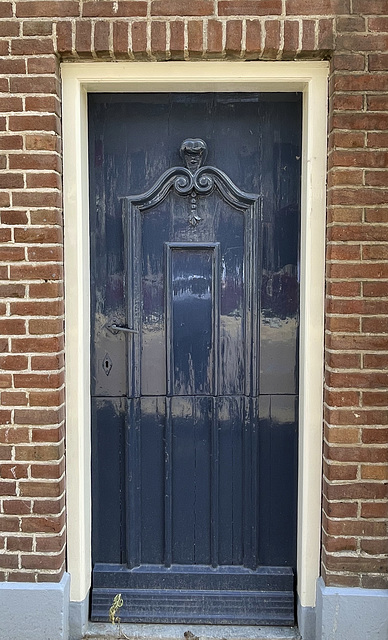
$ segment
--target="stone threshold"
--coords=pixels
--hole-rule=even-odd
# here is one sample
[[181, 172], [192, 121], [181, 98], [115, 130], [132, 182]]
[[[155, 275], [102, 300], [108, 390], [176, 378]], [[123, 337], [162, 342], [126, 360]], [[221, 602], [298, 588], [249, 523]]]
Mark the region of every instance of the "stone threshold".
[[[178, 624], [174, 625], [154, 624], [122, 624], [121, 627], [126, 636], [133, 640], [302, 640], [297, 627], [249, 626], [219, 625], [190, 625]], [[119, 640], [118, 627], [111, 624], [99, 623], [89, 623], [84, 638], [88, 640]]]

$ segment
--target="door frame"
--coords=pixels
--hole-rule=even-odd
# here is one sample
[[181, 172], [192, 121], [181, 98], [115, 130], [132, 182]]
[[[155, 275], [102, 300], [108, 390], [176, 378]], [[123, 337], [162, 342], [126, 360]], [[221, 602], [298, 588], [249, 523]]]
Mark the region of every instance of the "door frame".
[[299, 357], [300, 375], [297, 560], [297, 592], [301, 607], [315, 607], [316, 581], [320, 574], [321, 498], [323, 407], [325, 228], [327, 139], [328, 63], [319, 61], [259, 62], [199, 61], [191, 62], [98, 62], [62, 63], [63, 115], [65, 313], [67, 447], [67, 543], [68, 571], [71, 576], [70, 600], [77, 603], [85, 600], [91, 585], [91, 502], [90, 319], [90, 293], [88, 186], [88, 138], [87, 93], [92, 92], [256, 92], [303, 92], [301, 223], [300, 281], [300, 342]]

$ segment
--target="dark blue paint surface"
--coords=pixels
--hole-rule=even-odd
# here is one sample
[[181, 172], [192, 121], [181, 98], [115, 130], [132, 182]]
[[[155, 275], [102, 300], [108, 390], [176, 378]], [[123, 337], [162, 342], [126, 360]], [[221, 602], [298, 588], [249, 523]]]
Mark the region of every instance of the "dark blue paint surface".
[[[112, 589], [119, 589], [128, 599], [121, 613], [121, 620], [258, 624], [293, 624], [293, 574], [296, 564], [297, 395], [298, 391], [297, 356], [299, 290], [298, 271], [300, 188], [300, 96], [287, 94], [160, 94], [89, 96], [90, 146], [92, 303], [93, 491], [93, 548], [94, 576], [92, 618], [106, 620]], [[250, 207], [230, 204], [216, 188], [210, 195], [182, 196], [171, 190], [162, 201], [146, 210], [128, 200], [122, 210], [119, 197], [145, 193], [169, 167], [182, 165], [178, 150], [184, 137], [202, 137], [210, 148], [206, 164], [221, 168], [240, 190], [260, 195]], [[113, 333], [107, 328], [111, 324], [130, 326], [135, 334]], [[188, 223], [194, 204], [199, 221], [195, 226]]]

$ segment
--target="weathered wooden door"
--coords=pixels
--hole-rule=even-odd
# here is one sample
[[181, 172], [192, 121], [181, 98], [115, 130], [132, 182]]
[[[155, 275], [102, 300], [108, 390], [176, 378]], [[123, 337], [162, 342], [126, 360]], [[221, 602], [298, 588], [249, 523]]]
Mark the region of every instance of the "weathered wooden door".
[[294, 620], [294, 581], [296, 536], [298, 267], [301, 96], [249, 94], [185, 94], [99, 95], [90, 97], [90, 143], [92, 409], [93, 559], [92, 619], [106, 620], [115, 593], [122, 593], [124, 604], [120, 614], [122, 621], [260, 624], [292, 624]]

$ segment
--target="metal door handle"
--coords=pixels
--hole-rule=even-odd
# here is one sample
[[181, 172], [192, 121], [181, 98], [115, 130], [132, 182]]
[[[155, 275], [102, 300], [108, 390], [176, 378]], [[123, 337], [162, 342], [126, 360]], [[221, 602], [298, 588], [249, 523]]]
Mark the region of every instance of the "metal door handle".
[[133, 334], [138, 333], [138, 331], [125, 326], [115, 325], [117, 324], [112, 324], [107, 326], [107, 328], [113, 333], [117, 333], [120, 331], [121, 331]]

